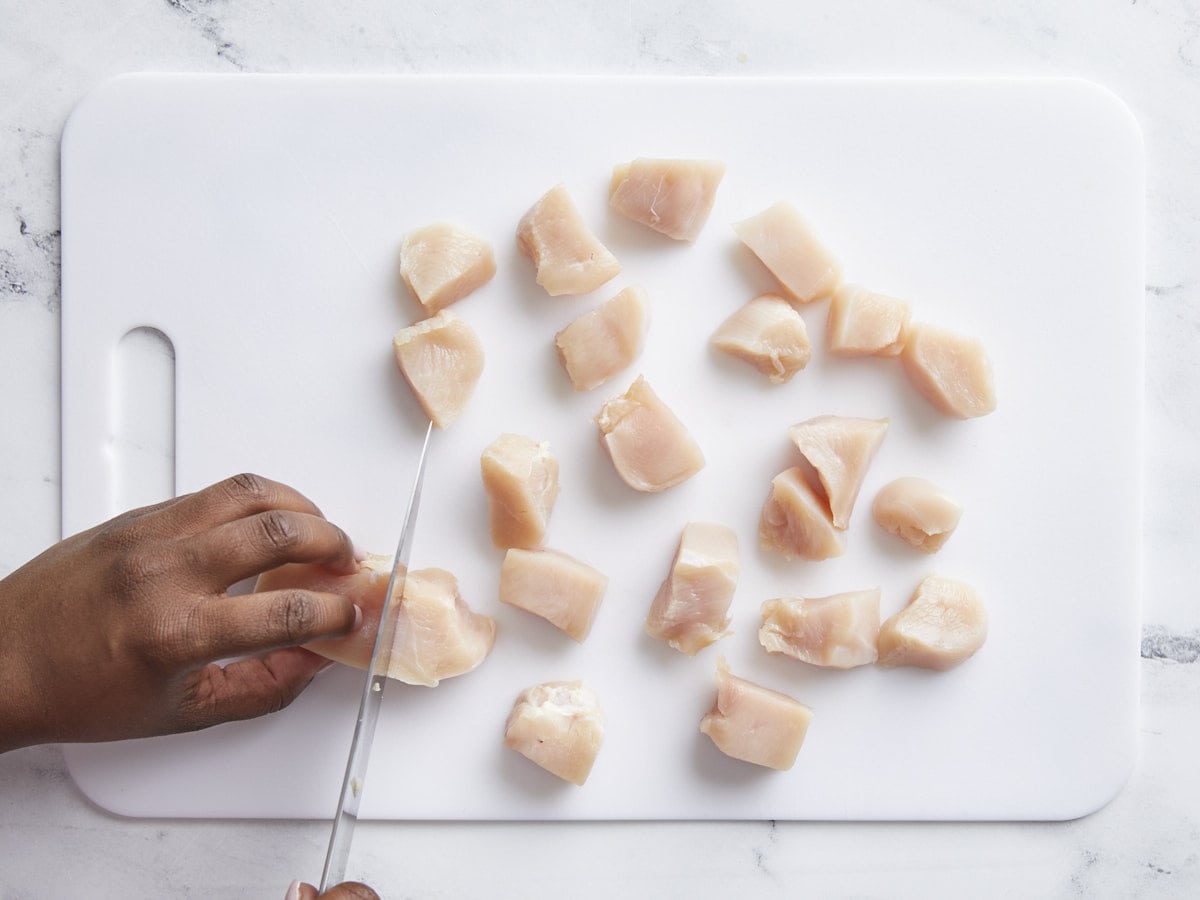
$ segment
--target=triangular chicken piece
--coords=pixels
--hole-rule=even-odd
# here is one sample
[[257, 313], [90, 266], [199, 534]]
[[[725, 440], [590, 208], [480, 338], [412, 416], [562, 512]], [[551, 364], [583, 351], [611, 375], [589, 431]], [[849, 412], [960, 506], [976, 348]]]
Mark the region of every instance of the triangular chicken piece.
[[871, 419], [823, 415], [791, 426], [788, 430], [789, 435], [805, 458], [816, 471], [825, 492], [834, 528], [845, 530], [868, 468], [886, 433], [888, 425], [888, 419]]

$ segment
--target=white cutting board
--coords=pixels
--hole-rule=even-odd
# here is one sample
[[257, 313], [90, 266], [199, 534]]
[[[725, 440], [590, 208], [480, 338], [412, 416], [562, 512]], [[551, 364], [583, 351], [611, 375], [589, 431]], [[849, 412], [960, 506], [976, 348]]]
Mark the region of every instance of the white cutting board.
[[[103, 84], [73, 114], [63, 139], [63, 524], [69, 534], [113, 515], [140, 487], [114, 482], [121, 447], [114, 375], [121, 336], [142, 325], [161, 329], [175, 346], [175, 487], [182, 493], [246, 469], [295, 484], [369, 550], [393, 548], [422, 430], [420, 413], [393, 367], [390, 338], [418, 309], [395, 285], [398, 240], [407, 229], [443, 219], [469, 226], [494, 242], [500, 271], [490, 284], [454, 308], [478, 330], [488, 354], [484, 376], [463, 420], [434, 439], [412, 564], [456, 571], [466, 600], [500, 622], [496, 651], [477, 671], [433, 690], [396, 684], [386, 696], [362, 809], [367, 818], [460, 819], [757, 818], [788, 819], [1063, 819], [1093, 811], [1121, 789], [1135, 758], [1139, 595], [1143, 144], [1130, 112], [1106, 90], [1075, 80], [918, 80], [134, 76]], [[914, 301], [917, 317], [983, 338], [995, 364], [999, 410], [968, 423], [941, 418], [913, 391], [894, 361], [817, 358], [787, 386], [775, 387], [705, 344], [722, 318], [773, 281], [737, 242], [728, 224], [783, 198], [795, 201], [842, 260], [848, 278]], [[90, 799], [120, 814], [166, 816], [328, 817], [334, 808], [363, 676], [338, 668], [320, 677], [290, 709], [262, 720], [157, 740], [67, 748], [71, 772]], [[918, 581], [933, 569], [974, 583], [990, 607], [991, 635], [978, 656], [954, 671], [816, 670], [757, 647], [758, 608], [764, 599], [881, 586], [885, 617], [903, 606]], [[548, 439], [562, 462], [562, 489], [547, 543], [591, 562], [612, 578], [593, 633], [583, 646], [496, 599], [500, 554], [490, 546], [477, 457], [501, 430]], [[890, 432], [866, 480], [842, 559], [788, 563], [759, 548], [755, 529], [771, 476], [794, 462], [785, 426], [822, 413], [892, 418]], [[738, 530], [744, 556], [731, 636], [690, 659], [643, 635], [641, 624], [686, 520], [720, 520]], [[589, 419], [640, 372], [691, 429], [709, 460], [701, 475], [663, 495], [638, 495], [616, 479]], [[505, 718], [518, 691], [541, 680], [589, 679], [608, 713], [607, 740], [585, 788], [559, 782], [500, 744]], [[795, 768], [767, 771], [723, 757], [696, 726], [713, 699], [715, 659], [725, 654], [734, 672], [798, 697], [817, 713]], [[678, 244], [614, 215], [605, 204], [612, 165], [639, 156], [716, 157], [729, 165], [710, 222], [695, 245]], [[547, 297], [513, 241], [518, 217], [560, 180], [625, 270], [590, 297]], [[615, 382], [583, 395], [572, 393], [551, 349], [556, 330], [630, 283], [645, 285], [654, 310], [643, 358]], [[872, 524], [868, 505], [881, 484], [906, 473], [931, 477], [966, 505], [960, 530], [934, 559], [910, 552]], [[805, 312], [814, 342], [822, 341], [825, 305]]]

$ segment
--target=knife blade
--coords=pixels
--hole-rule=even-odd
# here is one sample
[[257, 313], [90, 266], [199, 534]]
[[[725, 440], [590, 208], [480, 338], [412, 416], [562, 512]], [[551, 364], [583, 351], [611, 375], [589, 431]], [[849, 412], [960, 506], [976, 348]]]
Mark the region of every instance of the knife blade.
[[397, 596], [403, 593], [424, 476], [426, 459], [433, 427], [430, 421], [422, 446], [387, 589], [362, 695], [337, 808], [334, 818], [320, 886], [321, 893], [344, 880], [353, 833], [357, 822], [362, 790], [387, 678], [395, 631], [395, 617], [391, 614]]

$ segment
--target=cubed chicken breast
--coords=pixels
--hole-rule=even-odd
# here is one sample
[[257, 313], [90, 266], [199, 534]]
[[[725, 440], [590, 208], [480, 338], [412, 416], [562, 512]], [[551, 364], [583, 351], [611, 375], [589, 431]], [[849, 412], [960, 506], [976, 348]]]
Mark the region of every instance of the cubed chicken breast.
[[486, 240], [451, 224], [437, 223], [407, 233], [402, 240], [400, 271], [403, 280], [429, 316], [465, 297], [494, 277], [496, 268], [493, 250]]
[[630, 163], [615, 166], [610, 186], [610, 205], [625, 216], [677, 240], [692, 241], [697, 237], [707, 220], [715, 200], [717, 190], [725, 171], [724, 163], [711, 160], [657, 159], [638, 158]]
[[621, 266], [613, 255], [589, 230], [565, 187], [560, 184], [548, 191], [526, 214], [519, 223], [517, 237], [519, 247], [533, 262], [537, 270], [536, 281], [552, 296], [585, 294], [597, 289], [620, 272]]
[[721, 524], [694, 522], [685, 526], [669, 573], [653, 601], [645, 626], [646, 633], [655, 638], [667, 641], [671, 647], [690, 656], [728, 634], [730, 620], [728, 612], [738, 581], [740, 562], [737, 536], [733, 530]]
[[907, 329], [901, 359], [905, 373], [912, 384], [940, 411], [946, 415], [963, 419], [985, 415], [994, 411], [997, 404], [990, 361], [978, 340], [927, 324], [915, 323]]
[[482, 372], [484, 361], [483, 347], [474, 331], [462, 318], [447, 310], [442, 310], [434, 316], [397, 331], [393, 340], [396, 361], [402, 374], [425, 413], [438, 428], [446, 429], [462, 415]]
[[804, 321], [787, 300], [775, 294], [765, 294], [751, 300], [725, 320], [712, 337], [713, 347], [745, 361], [767, 376], [770, 382], [777, 384], [785, 383], [810, 362], [812, 350]]
[[768, 600], [762, 607], [762, 623], [758, 635], [760, 644], [770, 653], [780, 653], [816, 666], [844, 669], [870, 664], [876, 661], [880, 621], [880, 589], [835, 594], [828, 597], [779, 599]]
[[500, 573], [500, 601], [544, 618], [581, 644], [589, 634], [608, 585], [607, 577], [589, 565], [562, 552], [550, 549], [530, 550], [512, 548], [505, 554]]
[[779, 552], [787, 559], [800, 558], [816, 561], [839, 556], [844, 553], [844, 537], [842, 532], [834, 527], [823, 500], [817, 495], [799, 467], [794, 467], [779, 474], [773, 479], [770, 493], [762, 511], [759, 528], [759, 535], [762, 546]]
[[868, 468], [886, 434], [888, 419], [872, 419], [823, 415], [791, 426], [788, 430], [789, 435], [807, 461], [813, 466], [825, 491], [834, 528], [846, 529]]
[[559, 491], [559, 465], [547, 442], [539, 442], [523, 435], [504, 433], [494, 440], [481, 454], [481, 471], [483, 483], [488, 499], [491, 537], [494, 545], [502, 549], [511, 547], [534, 548], [543, 543], [551, 514]]
[[590, 390], [602, 384], [632, 364], [641, 353], [648, 322], [645, 292], [639, 287], [628, 287], [600, 306], [577, 319], [556, 335], [555, 343], [559, 358], [576, 391]]
[[871, 291], [859, 285], [842, 284], [834, 291], [828, 312], [826, 336], [828, 350], [831, 354], [845, 356], [896, 356], [901, 352], [906, 328], [911, 316], [911, 305], [905, 301]]
[[456, 578], [444, 569], [411, 570], [406, 577], [398, 610], [389, 676], [409, 684], [434, 687], [443, 679], [467, 673], [479, 666], [492, 650], [496, 633], [495, 619], [473, 612], [460, 595]]
[[805, 738], [813, 713], [811, 709], [789, 696], [766, 688], [731, 674], [723, 658], [717, 662], [717, 696], [713, 707], [701, 720], [700, 731], [710, 737], [719, 750], [732, 758], [778, 770], [786, 770], [792, 767]]
[[841, 278], [840, 266], [833, 256], [825, 249], [809, 225], [793, 205], [780, 201], [762, 212], [733, 226], [739, 237], [776, 277], [788, 295], [797, 302], [806, 303], [827, 296], [835, 290]]
[[[441, 679], [463, 674], [476, 668], [491, 652], [497, 626], [492, 618], [472, 612], [458, 592], [455, 576], [441, 569], [411, 570], [402, 581], [401, 595], [392, 606], [395, 630], [387, 676], [412, 685], [436, 686]], [[289, 564], [264, 573], [257, 579], [256, 592], [298, 588], [345, 595], [363, 610], [363, 618], [357, 629], [346, 637], [310, 642], [307, 649], [339, 662], [366, 670], [377, 635], [391, 571], [392, 558], [368, 554], [355, 575], [337, 575], [316, 564]]]
[[705, 466], [702, 452], [684, 425], [657, 396], [640, 375], [624, 395], [605, 401], [595, 421], [600, 430], [602, 441], [622, 479], [634, 489], [645, 492], [659, 492], [679, 484], [696, 474]]
[[597, 697], [593, 690], [581, 680], [543, 683], [527, 689], [520, 694], [507, 720], [504, 743], [555, 776], [580, 786], [585, 783], [593, 767], [604, 737], [605, 719]]
[[886, 667], [910, 666], [942, 671], [955, 667], [977, 652], [986, 640], [988, 619], [986, 610], [978, 593], [964, 582], [936, 575], [930, 575], [922, 581], [908, 605], [883, 623], [880, 630], [878, 665]]
[[926, 553], [934, 553], [942, 547], [956, 528], [963, 508], [945, 491], [927, 480], [915, 477], [902, 477], [887, 484], [877, 493], [872, 509], [874, 519], [884, 530], [896, 535], [914, 547]]

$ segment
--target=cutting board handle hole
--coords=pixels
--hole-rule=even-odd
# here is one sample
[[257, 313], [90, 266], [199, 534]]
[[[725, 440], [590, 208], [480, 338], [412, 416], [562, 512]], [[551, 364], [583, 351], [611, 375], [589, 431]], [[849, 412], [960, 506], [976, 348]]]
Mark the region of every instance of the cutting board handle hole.
[[117, 512], [161, 501], [175, 496], [175, 413], [176, 391], [174, 345], [165, 333], [155, 328], [143, 326], [131, 329], [119, 340], [115, 357], [113, 418], [109, 449], [112, 468], [113, 508]]

